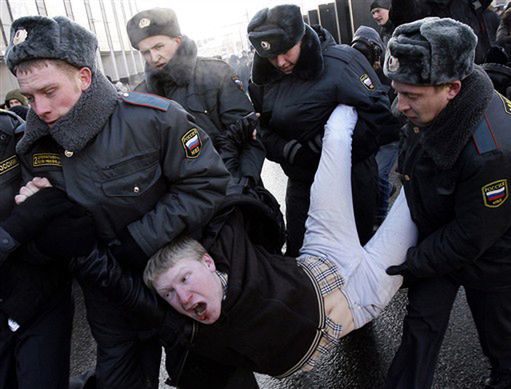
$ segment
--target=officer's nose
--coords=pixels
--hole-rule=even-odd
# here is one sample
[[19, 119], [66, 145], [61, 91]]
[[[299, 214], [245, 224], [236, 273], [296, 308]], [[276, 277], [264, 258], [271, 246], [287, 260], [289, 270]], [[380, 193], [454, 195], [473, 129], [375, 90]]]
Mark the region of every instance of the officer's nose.
[[398, 95], [398, 101], [397, 108], [399, 112], [404, 113], [408, 110], [410, 109], [410, 107], [405, 97], [401, 95]]
[[280, 67], [285, 66], [287, 62], [287, 61], [284, 54], [281, 54], [277, 56], [277, 65]]
[[150, 53], [150, 59], [152, 64], [156, 64], [160, 56], [159, 53], [155, 50], [151, 50]]

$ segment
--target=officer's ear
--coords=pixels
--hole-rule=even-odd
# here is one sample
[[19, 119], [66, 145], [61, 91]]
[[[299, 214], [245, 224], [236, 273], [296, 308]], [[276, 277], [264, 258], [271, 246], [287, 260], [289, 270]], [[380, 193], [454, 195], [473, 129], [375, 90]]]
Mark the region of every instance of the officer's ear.
[[457, 80], [447, 84], [448, 90], [448, 100], [452, 100], [453, 99], [458, 95], [461, 90], [461, 86], [462, 84], [460, 80]]
[[80, 87], [82, 91], [82, 92], [88, 89], [92, 82], [92, 73], [89, 67], [83, 67], [79, 69], [79, 73]]

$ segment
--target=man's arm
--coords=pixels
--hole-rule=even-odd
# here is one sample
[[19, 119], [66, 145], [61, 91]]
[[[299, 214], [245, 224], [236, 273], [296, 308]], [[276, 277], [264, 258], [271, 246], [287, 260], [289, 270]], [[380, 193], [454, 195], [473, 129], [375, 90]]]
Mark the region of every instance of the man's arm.
[[413, 274], [420, 277], [443, 275], [461, 268], [474, 262], [511, 228], [511, 202], [508, 198], [499, 207], [489, 207], [483, 188], [492, 183], [506, 180], [505, 193], [509, 197], [509, 173], [511, 169], [511, 158], [501, 152], [494, 154], [481, 156], [475, 164], [465, 167], [461, 181], [457, 185], [455, 196], [455, 219], [451, 222], [433, 233], [416, 247], [409, 249], [407, 256], [407, 266]]

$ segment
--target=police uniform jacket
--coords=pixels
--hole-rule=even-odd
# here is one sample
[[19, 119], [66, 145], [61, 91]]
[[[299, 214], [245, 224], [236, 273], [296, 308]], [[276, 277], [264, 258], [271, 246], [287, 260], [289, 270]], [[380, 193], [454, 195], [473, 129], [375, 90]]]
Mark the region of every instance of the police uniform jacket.
[[[134, 93], [119, 96], [103, 75], [96, 74], [92, 85], [82, 96], [70, 113], [50, 129], [33, 114], [29, 115], [26, 134], [18, 144], [19, 155], [23, 165], [30, 176], [46, 177], [57, 187], [66, 191], [69, 197], [91, 212], [101, 241], [108, 243], [118, 238], [125, 228], [148, 257], [183, 232], [191, 232], [201, 227], [211, 216], [216, 203], [224, 196], [229, 179], [229, 175], [207, 135], [191, 121], [191, 117], [176, 103], [160, 97]], [[115, 320], [116, 312], [104, 312]]]
[[274, 67], [267, 59], [255, 55], [252, 73], [251, 97], [257, 112], [261, 113], [261, 134], [267, 153], [267, 158], [280, 164], [288, 177], [299, 181], [312, 182], [319, 160], [319, 152], [316, 156], [316, 161], [308, 169], [290, 163], [286, 155], [286, 144], [293, 139], [305, 145], [322, 137], [325, 123], [336, 106], [341, 103], [353, 106], [357, 109], [359, 119], [355, 129], [353, 143], [353, 157], [356, 162], [364, 160], [375, 153], [381, 145], [397, 139], [399, 126], [390, 111], [388, 97], [377, 76], [365, 57], [358, 51], [346, 45], [337, 45], [330, 34], [320, 26], [316, 31], [306, 25], [306, 31], [302, 41], [301, 52], [292, 74], [285, 75]]
[[[176, 101], [186, 109], [192, 115], [199, 126], [216, 142], [217, 135], [221, 133], [230, 125], [253, 111], [253, 107], [244, 91], [242, 82], [234, 72], [232, 68], [223, 61], [211, 58], [197, 57], [197, 48], [194, 42], [183, 35], [181, 44], [172, 60], [161, 70], [153, 70], [146, 66], [145, 80], [135, 88], [136, 91], [157, 94]], [[250, 176], [258, 181], [265, 156], [264, 148], [260, 141], [251, 140], [242, 150], [240, 157], [240, 166], [235, 170], [231, 169], [231, 174], [236, 177]]]
[[[7, 232], [0, 227], [0, 313], [13, 320], [23, 328], [48, 307], [53, 302], [52, 297], [58, 294], [69, 293], [70, 278], [67, 269], [56, 263], [42, 264], [34, 257], [42, 254], [33, 251], [29, 252], [22, 248], [17, 248], [17, 244]], [[16, 139], [22, 134], [22, 120], [15, 115], [7, 111], [0, 110], [0, 220], [6, 219], [15, 206], [14, 197], [18, 192], [21, 186], [21, 173], [20, 164], [15, 152]]]
[[509, 199], [509, 184], [511, 177], [511, 102], [493, 90], [491, 82], [482, 69], [477, 68], [471, 75], [463, 80], [461, 92], [428, 127], [420, 128], [410, 124], [406, 126], [400, 151], [398, 171], [402, 174], [405, 191], [412, 217], [419, 230], [419, 244], [408, 251], [407, 260], [415, 276], [426, 277], [440, 275], [450, 275], [465, 285], [475, 288], [495, 288], [511, 285], [511, 203]]

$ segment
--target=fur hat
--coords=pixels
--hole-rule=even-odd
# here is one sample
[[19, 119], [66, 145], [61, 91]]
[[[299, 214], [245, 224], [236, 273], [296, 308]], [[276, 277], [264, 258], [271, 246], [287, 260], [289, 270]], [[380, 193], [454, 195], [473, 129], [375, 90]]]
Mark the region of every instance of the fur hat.
[[9, 100], [15, 99], [19, 101], [23, 106], [28, 106], [28, 101], [27, 97], [22, 94], [19, 89], [15, 89], [8, 92], [5, 97], [5, 104], [8, 108], [9, 104]]
[[384, 67], [384, 73], [390, 79], [409, 84], [420, 85], [437, 85], [463, 79], [473, 71], [474, 67], [475, 48], [477, 43], [477, 37], [469, 26], [449, 18], [429, 17], [406, 24], [397, 27], [388, 43]]
[[11, 26], [9, 43], [5, 55], [5, 61], [12, 74], [18, 64], [25, 61], [35, 59], [55, 59], [62, 60], [76, 67], [89, 67], [94, 74], [96, 70], [96, 52], [98, 44], [95, 35], [80, 25], [63, 16], [52, 18], [41, 16], [27, 16], [16, 19]]
[[142, 11], [133, 16], [127, 23], [127, 31], [132, 47], [138, 50], [138, 45], [140, 41], [151, 36], [162, 35], [172, 37], [181, 36], [181, 33], [176, 14], [172, 9], [166, 8], [153, 8], [153, 9]]
[[260, 57], [272, 57], [286, 52], [298, 42], [301, 40], [305, 32], [305, 27], [299, 6], [293, 5], [279, 5], [272, 8], [266, 8], [261, 10], [256, 13], [249, 23], [247, 29], [249, 39], [251, 43]]
[[391, 1], [389, 0], [374, 0], [370, 5], [370, 11], [371, 11], [376, 8], [380, 8], [389, 10], [391, 5]]

